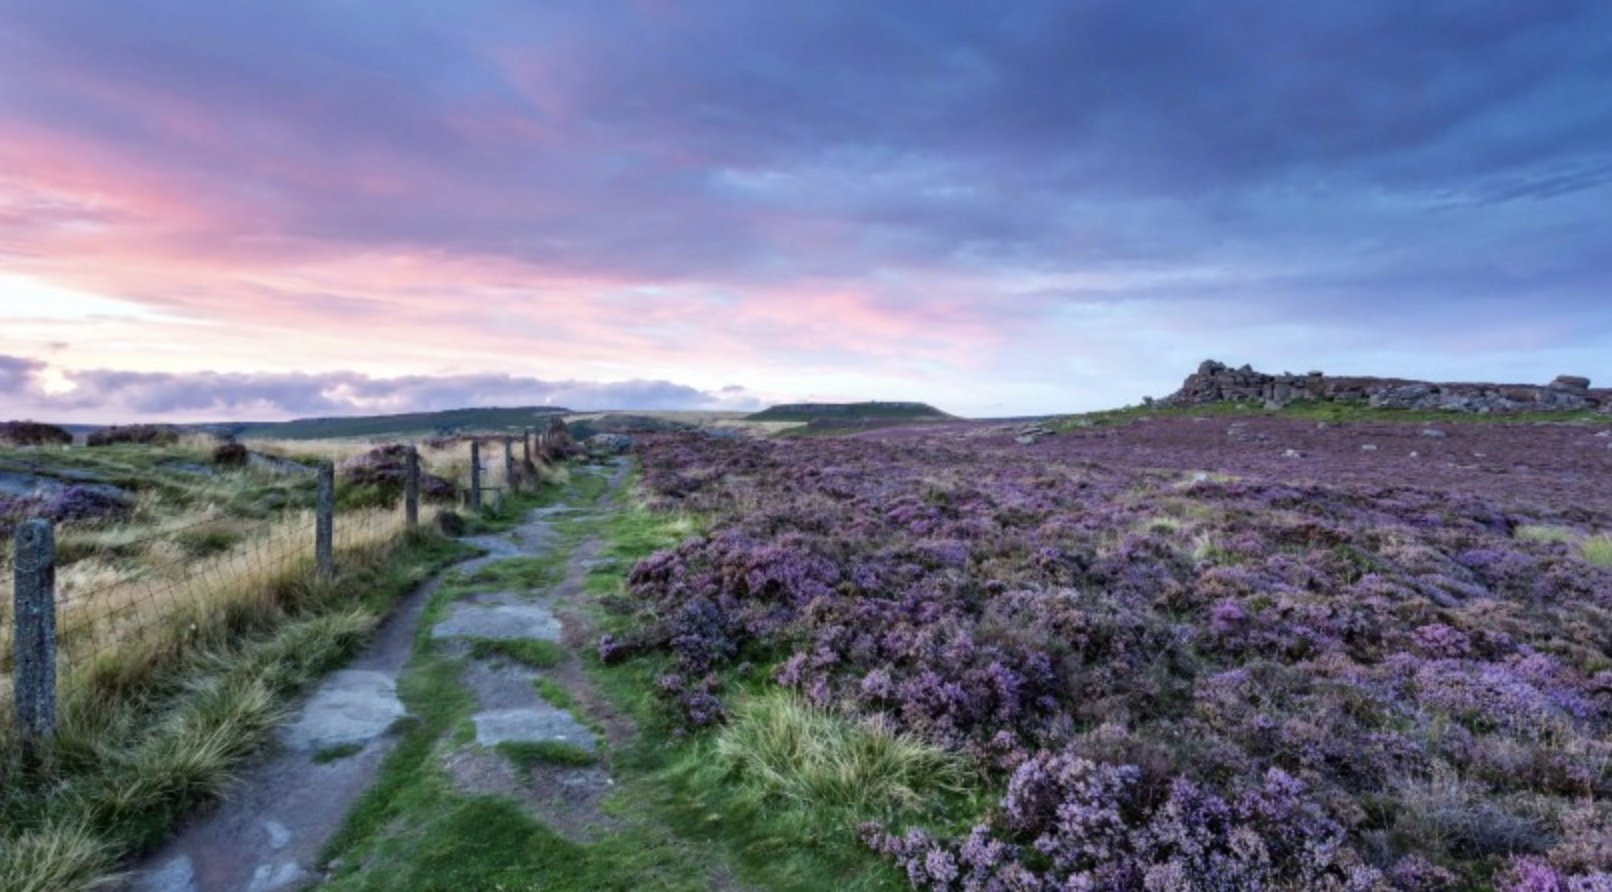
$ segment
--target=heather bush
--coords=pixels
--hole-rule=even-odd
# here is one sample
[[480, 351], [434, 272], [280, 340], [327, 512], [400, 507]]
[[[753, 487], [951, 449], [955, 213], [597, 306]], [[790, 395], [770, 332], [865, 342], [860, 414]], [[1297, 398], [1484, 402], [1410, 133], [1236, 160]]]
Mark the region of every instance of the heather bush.
[[[808, 709], [876, 722], [963, 759], [1004, 794], [963, 838], [898, 826], [866, 828], [867, 839], [925, 889], [1332, 889], [1589, 888], [1612, 867], [1612, 816], [1593, 804], [1612, 794], [1612, 573], [1580, 545], [1612, 519], [1596, 489], [1568, 467], [1526, 495], [1436, 471], [1429, 480], [1366, 471], [1358, 450], [1309, 479], [1293, 478], [1294, 463], [1250, 457], [1198, 432], [1199, 458], [1231, 474], [1182, 473], [1176, 451], [1149, 452], [1145, 468], [1102, 433], [1043, 451], [986, 439], [753, 441], [650, 434], [640, 440], [643, 495], [651, 506], [707, 516], [709, 533], [649, 556], [628, 577], [634, 628], [599, 642], [606, 663], [663, 654], [662, 698], [690, 731], [734, 721], [727, 677], [751, 663]], [[1559, 886], [1514, 885], [1550, 876]]]

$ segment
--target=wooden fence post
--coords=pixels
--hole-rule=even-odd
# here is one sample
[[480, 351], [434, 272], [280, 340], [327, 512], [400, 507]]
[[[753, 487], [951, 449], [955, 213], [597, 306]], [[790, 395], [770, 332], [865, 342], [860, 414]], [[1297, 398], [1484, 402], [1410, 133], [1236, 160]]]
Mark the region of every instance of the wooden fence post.
[[407, 530], [414, 531], [418, 526], [419, 502], [419, 455], [416, 445], [409, 444], [406, 455], [404, 499]]
[[513, 448], [513, 438], [505, 437], [503, 442], [504, 450], [505, 482], [505, 489], [512, 494], [514, 489], [516, 480], [516, 469]]
[[532, 465], [532, 445], [531, 440], [532, 436], [532, 432], [530, 428], [523, 428], [522, 436], [523, 448], [523, 467]]
[[473, 511], [479, 511], [482, 505], [481, 469], [480, 454], [480, 443], [476, 440], [471, 440], [471, 469], [470, 492], [470, 506]]
[[30, 519], [16, 530], [14, 546], [14, 584], [13, 694], [16, 725], [25, 753], [48, 741], [54, 735], [56, 698], [55, 625], [55, 556], [53, 527], [48, 520]]
[[315, 550], [317, 572], [321, 578], [329, 579], [333, 574], [333, 526], [334, 504], [334, 472], [333, 463], [327, 461], [320, 465], [318, 471], [316, 499]]

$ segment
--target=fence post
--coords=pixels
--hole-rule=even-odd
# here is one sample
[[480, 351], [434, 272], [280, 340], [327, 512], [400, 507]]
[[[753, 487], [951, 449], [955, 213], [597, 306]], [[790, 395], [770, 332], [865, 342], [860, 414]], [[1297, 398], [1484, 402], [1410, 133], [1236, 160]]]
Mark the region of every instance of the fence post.
[[505, 489], [512, 493], [516, 482], [516, 474], [513, 450], [513, 438], [505, 437], [503, 442], [504, 450], [505, 480]]
[[407, 449], [406, 458], [404, 496], [406, 523], [407, 529], [412, 531], [418, 527], [419, 499], [419, 455], [416, 445], [410, 444]]
[[319, 465], [317, 483], [316, 504], [315, 551], [317, 571], [320, 576], [327, 579], [333, 575], [334, 468], [332, 462], [325, 462]]
[[476, 440], [471, 440], [471, 470], [470, 493], [470, 506], [473, 511], [479, 511], [482, 505], [481, 469], [480, 454], [480, 443]]
[[522, 436], [523, 446], [523, 467], [532, 465], [532, 446], [531, 442], [532, 432], [530, 428], [523, 428]]
[[46, 519], [32, 519], [23, 523], [15, 533], [14, 574], [14, 599], [13, 684], [16, 728], [26, 753], [54, 735], [56, 698], [55, 625], [55, 563], [53, 526]]

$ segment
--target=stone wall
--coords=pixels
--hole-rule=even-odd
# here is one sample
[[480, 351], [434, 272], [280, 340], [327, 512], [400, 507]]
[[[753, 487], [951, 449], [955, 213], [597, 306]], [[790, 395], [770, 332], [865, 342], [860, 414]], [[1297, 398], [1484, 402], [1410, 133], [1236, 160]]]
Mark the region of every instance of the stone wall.
[[1328, 376], [1320, 372], [1269, 374], [1256, 371], [1247, 365], [1236, 368], [1208, 359], [1186, 380], [1180, 390], [1160, 402], [1167, 405], [1197, 405], [1229, 401], [1262, 403], [1274, 409], [1297, 401], [1334, 401], [1363, 403], [1374, 407], [1488, 413], [1597, 410], [1612, 413], [1612, 389], [1594, 389], [1587, 378], [1564, 375], [1545, 385], [1469, 383], [1438, 383], [1389, 378]]

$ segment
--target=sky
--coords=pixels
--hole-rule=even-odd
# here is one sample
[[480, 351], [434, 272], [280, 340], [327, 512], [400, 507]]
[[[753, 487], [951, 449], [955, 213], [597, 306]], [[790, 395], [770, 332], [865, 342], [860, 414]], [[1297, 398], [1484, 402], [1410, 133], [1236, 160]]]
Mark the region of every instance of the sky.
[[1612, 7], [1604, 0], [1047, 0], [378, 2], [100, 2], [0, 0], [0, 416], [75, 421], [268, 419], [489, 405], [744, 409], [784, 400], [915, 399], [973, 417], [1107, 408], [1169, 393], [1205, 357], [1267, 370], [1543, 383], [1564, 372], [1612, 383]]

